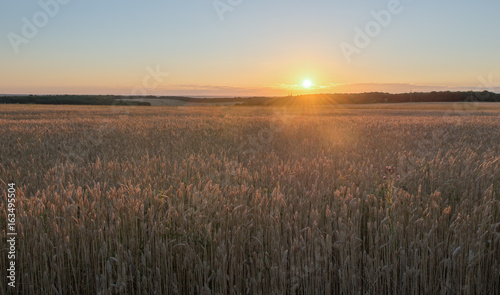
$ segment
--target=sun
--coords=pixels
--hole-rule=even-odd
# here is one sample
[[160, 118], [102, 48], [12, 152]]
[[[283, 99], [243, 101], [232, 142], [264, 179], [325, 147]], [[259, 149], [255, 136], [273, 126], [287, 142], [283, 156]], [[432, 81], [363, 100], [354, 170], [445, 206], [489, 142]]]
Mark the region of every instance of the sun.
[[305, 88], [310, 88], [313, 84], [311, 80], [307, 79], [303, 81], [302, 86]]

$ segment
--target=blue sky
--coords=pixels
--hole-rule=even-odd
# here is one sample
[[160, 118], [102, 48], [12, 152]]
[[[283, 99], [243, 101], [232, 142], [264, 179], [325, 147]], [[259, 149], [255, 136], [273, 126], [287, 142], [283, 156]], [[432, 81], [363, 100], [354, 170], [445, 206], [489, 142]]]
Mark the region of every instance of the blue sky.
[[[62, 5], [54, 0], [35, 1], [1, 1], [0, 6], [0, 93], [68, 93], [129, 94], [139, 87], [148, 88], [141, 93], [171, 95], [281, 95], [286, 93], [387, 91], [392, 92], [467, 89], [500, 87], [500, 46], [498, 13], [500, 9], [500, 2], [454, 0], [440, 1], [398, 1], [244, 0], [233, 8], [228, 0], [220, 0], [220, 7], [232, 7], [221, 18], [212, 0], [174, 1], [74, 0]], [[12, 46], [12, 36], [23, 38], [23, 18], [34, 24], [33, 16], [44, 12], [41, 3], [57, 3], [57, 11], [47, 22], [32, 38], [25, 38], [28, 42]], [[375, 21], [373, 14], [388, 10], [390, 22], [373, 35], [362, 49], [355, 46], [356, 27], [366, 34], [366, 25]], [[160, 69], [161, 77], [153, 87], [144, 87], [144, 78], [151, 74], [149, 69]], [[356, 47], [357, 52], [345, 57], [345, 44]], [[300, 86], [306, 78], [315, 84], [307, 90]], [[390, 12], [387, 5], [397, 5], [400, 11], [396, 14]]]

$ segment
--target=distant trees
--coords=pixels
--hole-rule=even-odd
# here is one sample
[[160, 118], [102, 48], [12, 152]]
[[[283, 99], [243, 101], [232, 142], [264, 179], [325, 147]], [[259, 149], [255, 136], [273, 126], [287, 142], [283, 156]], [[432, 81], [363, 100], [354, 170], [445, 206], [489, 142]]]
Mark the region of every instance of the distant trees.
[[119, 105], [142, 106], [150, 106], [150, 102], [146, 102], [127, 100], [123, 100], [121, 96], [116, 96], [108, 95], [104, 96], [100, 95], [43, 95], [39, 96], [35, 95], [31, 95], [27, 96], [8, 96], [0, 97], [0, 103], [7, 104], [39, 104], [62, 105]]
[[[294, 96], [278, 97], [251, 97], [243, 98], [239, 97], [231, 98], [200, 98], [169, 96], [160, 97], [152, 96], [146, 97], [149, 99], [173, 99], [191, 103], [226, 103], [235, 102], [239, 103], [243, 102], [242, 105], [262, 106], [281, 105], [325, 105], [348, 104], [389, 103], [420, 102], [500, 102], [500, 94], [487, 91], [475, 92], [471, 91], [465, 92], [454, 92], [448, 91], [438, 92], [434, 91], [432, 92], [418, 92], [394, 94], [381, 92], [372, 92], [352, 94], [350, 93], [326, 94], [315, 94]], [[0, 103], [19, 104], [51, 104], [55, 105], [59, 104], [70, 105], [124, 105], [147, 106], [151, 105], [150, 103], [131, 99], [136, 97], [112, 95], [28, 95], [24, 96], [8, 96], [0, 97]]]
[[393, 94], [389, 93], [377, 92], [350, 94], [315, 94], [290, 97], [270, 98], [247, 98], [244, 105], [324, 105], [347, 104], [389, 103], [420, 102], [500, 102], [500, 95], [489, 91], [475, 92], [453, 92], [449, 91], [439, 92], [434, 91], [432, 92], [420, 92]]

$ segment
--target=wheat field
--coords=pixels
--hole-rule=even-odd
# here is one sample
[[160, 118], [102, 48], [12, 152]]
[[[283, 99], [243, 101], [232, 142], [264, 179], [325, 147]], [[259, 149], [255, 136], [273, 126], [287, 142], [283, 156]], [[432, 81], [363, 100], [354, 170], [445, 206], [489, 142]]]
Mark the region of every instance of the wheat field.
[[[0, 166], [2, 250], [0, 264], [3, 273], [8, 267], [6, 238], [7, 218], [7, 183], [14, 182], [17, 188], [17, 286], [13, 294], [500, 294], [500, 107], [474, 108], [430, 107], [417, 109], [349, 108], [154, 107], [89, 107], [4, 105], [0, 111]], [[1, 275], [1, 294], [8, 294], [6, 276]]]

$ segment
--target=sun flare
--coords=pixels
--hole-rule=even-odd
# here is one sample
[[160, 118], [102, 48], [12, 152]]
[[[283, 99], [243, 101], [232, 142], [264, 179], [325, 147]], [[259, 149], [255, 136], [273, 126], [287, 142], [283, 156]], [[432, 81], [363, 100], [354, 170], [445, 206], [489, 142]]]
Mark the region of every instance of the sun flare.
[[302, 86], [305, 88], [310, 88], [313, 84], [311, 80], [307, 79], [303, 81]]

